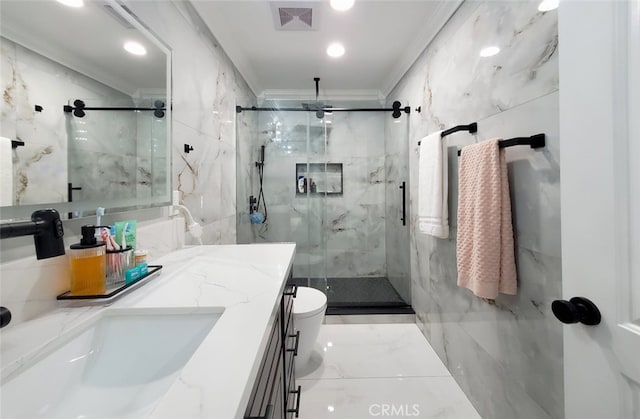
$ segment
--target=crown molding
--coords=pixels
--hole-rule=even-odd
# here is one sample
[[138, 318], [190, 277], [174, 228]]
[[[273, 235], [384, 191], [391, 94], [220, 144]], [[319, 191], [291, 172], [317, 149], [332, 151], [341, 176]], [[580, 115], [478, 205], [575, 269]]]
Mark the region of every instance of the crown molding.
[[413, 65], [462, 4], [465, 0], [449, 0], [451, 1], [440, 2], [435, 12], [427, 17], [420, 32], [416, 33], [411, 42], [406, 49], [408, 52], [400, 62], [393, 69], [382, 83], [381, 92], [385, 98], [390, 94], [397, 84]]
[[[319, 99], [327, 101], [385, 101], [385, 96], [378, 90], [342, 89], [320, 89]], [[258, 101], [271, 100], [315, 100], [315, 89], [266, 89], [257, 95]]]

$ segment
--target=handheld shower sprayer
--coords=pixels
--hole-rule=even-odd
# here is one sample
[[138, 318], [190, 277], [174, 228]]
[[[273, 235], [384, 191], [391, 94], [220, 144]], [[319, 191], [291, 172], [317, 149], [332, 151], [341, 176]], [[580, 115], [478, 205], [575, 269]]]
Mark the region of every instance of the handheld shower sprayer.
[[[257, 197], [257, 199], [251, 195], [249, 199], [250, 207], [250, 219], [252, 224], [262, 224], [266, 222], [267, 218], [267, 208], [263, 190], [264, 172], [265, 154], [266, 146], [262, 145], [260, 148], [259, 161], [254, 162], [258, 170], [259, 182], [259, 191]], [[264, 214], [259, 211], [261, 202], [264, 210]]]

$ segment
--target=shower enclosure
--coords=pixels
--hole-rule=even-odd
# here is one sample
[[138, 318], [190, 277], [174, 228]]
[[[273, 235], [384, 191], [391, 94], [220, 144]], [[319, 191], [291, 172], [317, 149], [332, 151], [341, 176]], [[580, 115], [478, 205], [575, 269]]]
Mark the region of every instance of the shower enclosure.
[[293, 283], [321, 289], [328, 297], [328, 314], [361, 314], [410, 313], [409, 242], [408, 222], [403, 222], [403, 194], [408, 188], [401, 188], [408, 179], [408, 115], [403, 113], [397, 118], [392, 118], [392, 112], [360, 111], [323, 112], [272, 109], [261, 111], [242, 111], [237, 114], [238, 243], [296, 242], [297, 248], [293, 269]]

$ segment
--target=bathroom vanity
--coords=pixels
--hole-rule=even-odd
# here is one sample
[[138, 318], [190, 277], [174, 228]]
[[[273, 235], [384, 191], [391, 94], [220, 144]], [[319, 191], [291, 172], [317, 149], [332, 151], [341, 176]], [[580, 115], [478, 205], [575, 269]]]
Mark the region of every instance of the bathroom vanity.
[[[299, 407], [300, 388], [296, 386], [293, 368], [298, 337], [293, 331], [292, 303], [295, 289], [287, 286], [295, 251], [295, 244], [261, 244], [251, 245], [198, 246], [179, 250], [152, 262], [164, 266], [162, 274], [108, 306], [91, 306], [69, 303], [41, 317], [4, 330], [0, 344], [1, 354], [2, 401], [0, 415], [3, 419], [18, 418], [62, 418], [94, 413], [113, 418], [205, 418], [228, 419], [294, 417]], [[56, 376], [56, 386], [52, 386], [46, 377]]]
[[297, 355], [300, 336], [300, 331], [294, 332], [293, 302], [298, 288], [294, 285], [287, 285], [281, 301], [279, 312], [270, 335], [269, 341], [261, 363], [258, 376], [254, 384], [250, 400], [248, 404], [245, 419], [279, 419], [295, 417], [299, 416], [301, 386], [295, 387], [295, 359]]

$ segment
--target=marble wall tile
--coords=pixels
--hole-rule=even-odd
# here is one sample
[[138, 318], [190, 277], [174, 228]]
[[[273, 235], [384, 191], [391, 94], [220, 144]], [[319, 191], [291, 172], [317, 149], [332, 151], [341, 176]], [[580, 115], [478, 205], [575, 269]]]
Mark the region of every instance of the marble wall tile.
[[256, 148], [255, 143], [258, 137], [257, 128], [257, 113], [236, 114], [236, 183], [237, 235], [237, 243], [242, 244], [251, 243], [255, 241], [255, 237], [250, 223], [248, 203], [249, 197], [253, 193], [252, 189], [252, 185], [256, 176], [253, 155]]
[[[25, 321], [31, 320], [59, 307], [59, 303], [54, 297], [69, 290], [69, 275], [68, 260], [66, 256], [62, 256], [38, 261], [34, 256], [18, 259], [0, 264], [0, 305], [9, 308], [12, 314], [11, 323], [6, 327], [14, 327]], [[179, 217], [171, 219], [147, 221], [138, 223], [137, 230], [137, 247], [148, 249], [149, 253], [148, 259], [151, 263], [156, 259], [184, 245], [184, 220]], [[65, 246], [80, 240], [68, 226], [65, 229]], [[80, 219], [77, 223], [79, 232], [79, 227], [81, 223]]]
[[548, 419], [553, 418], [540, 405], [530, 398], [528, 394], [522, 390], [514, 374], [495, 361], [468, 335], [461, 328], [458, 322], [440, 322], [432, 318], [430, 342], [455, 379], [482, 417], [497, 419], [525, 418], [530, 419]]
[[[411, 113], [408, 149], [410, 196], [410, 247], [411, 297], [418, 325], [482, 416], [498, 419], [517, 417], [555, 419], [563, 416], [562, 336], [560, 328], [550, 311], [551, 301], [560, 296], [561, 286], [559, 173], [557, 12], [537, 12], [537, 2], [487, 2], [465, 2], [390, 94], [388, 99], [408, 98], [412, 108], [422, 105], [422, 113]], [[495, 137], [506, 138], [546, 133], [548, 146], [539, 151], [524, 147], [506, 149], [516, 246], [519, 292], [517, 296], [500, 296], [494, 301], [486, 301], [457, 286], [456, 252], [458, 147]], [[457, 133], [448, 137], [450, 238], [443, 241], [417, 232], [417, 141], [429, 132], [474, 121], [478, 122], [478, 134]], [[478, 50], [490, 42], [502, 48], [501, 54], [487, 59], [478, 57]], [[387, 167], [388, 174], [398, 173], [396, 167]]]
[[3, 95], [3, 99], [0, 103], [0, 116], [2, 123], [2, 135], [9, 138], [15, 138], [16, 131], [17, 111], [15, 97], [18, 88], [21, 87], [22, 83], [18, 84], [16, 83], [18, 75], [16, 72], [16, 51], [17, 45], [12, 42], [5, 42], [5, 38], [0, 38], [3, 42], [0, 42], [0, 80], [2, 84]]
[[[240, 178], [236, 174], [236, 147], [251, 147], [250, 143], [237, 144], [236, 131], [245, 132], [255, 129], [253, 122], [242, 122], [241, 118], [236, 119], [235, 104], [250, 106], [256, 104], [255, 96], [192, 6], [185, 2], [151, 2], [132, 0], [126, 2], [133, 12], [153, 30], [157, 32], [172, 51], [173, 73], [173, 187], [182, 192], [183, 202], [205, 228], [204, 244], [236, 242], [236, 221], [246, 217], [236, 217], [236, 207], [245, 207], [236, 204], [237, 182], [247, 188], [249, 183], [247, 176], [250, 172], [242, 169]], [[185, 154], [183, 146], [186, 142], [194, 147], [194, 151]], [[232, 219], [235, 226], [228, 225]], [[243, 231], [247, 233], [249, 229], [245, 227]]]

